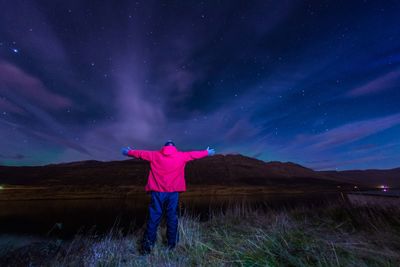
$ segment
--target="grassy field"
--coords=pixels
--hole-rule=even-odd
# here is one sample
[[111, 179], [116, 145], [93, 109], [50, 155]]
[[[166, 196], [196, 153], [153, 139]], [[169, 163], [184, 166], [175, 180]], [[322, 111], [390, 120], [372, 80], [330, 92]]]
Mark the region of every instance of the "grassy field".
[[15, 249], [11, 246], [3, 246], [0, 253], [0, 266], [23, 266], [104, 266], [400, 266], [400, 209], [353, 207], [344, 202], [342, 203], [332, 203], [322, 207], [303, 207], [269, 210], [252, 208], [245, 205], [238, 205], [223, 212], [217, 211], [206, 222], [190, 215], [183, 215], [180, 219], [180, 244], [173, 252], [165, 249], [165, 226], [161, 227], [157, 244], [150, 255], [142, 256], [138, 250], [138, 241], [142, 235], [143, 229], [124, 235], [120, 234], [116, 226], [109, 234], [101, 236], [89, 233], [78, 235], [71, 241], [59, 241], [37, 242]]

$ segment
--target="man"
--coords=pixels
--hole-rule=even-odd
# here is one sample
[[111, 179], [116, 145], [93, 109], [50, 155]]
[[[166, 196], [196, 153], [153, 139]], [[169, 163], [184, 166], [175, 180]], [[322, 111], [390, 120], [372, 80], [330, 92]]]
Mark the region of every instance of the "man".
[[122, 149], [123, 155], [142, 159], [150, 162], [150, 171], [145, 189], [146, 191], [151, 193], [151, 202], [149, 206], [149, 214], [145, 232], [142, 243], [142, 251], [146, 254], [150, 252], [156, 241], [157, 229], [161, 219], [164, 209], [166, 209], [167, 221], [167, 240], [169, 249], [173, 249], [176, 245], [179, 239], [178, 232], [178, 210], [179, 192], [186, 192], [186, 187], [184, 175], [184, 169], [187, 162], [193, 160], [202, 158], [207, 156], [211, 156], [215, 154], [215, 150], [207, 148], [206, 150], [185, 152], [178, 151], [174, 143], [169, 139], [159, 151], [134, 150], [129, 147]]

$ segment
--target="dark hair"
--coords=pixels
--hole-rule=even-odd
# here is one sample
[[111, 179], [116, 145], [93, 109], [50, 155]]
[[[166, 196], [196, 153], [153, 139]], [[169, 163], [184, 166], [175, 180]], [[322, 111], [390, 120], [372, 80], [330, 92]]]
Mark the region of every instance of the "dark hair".
[[174, 142], [172, 140], [168, 140], [165, 144], [164, 146], [171, 146], [169, 145], [174, 146], [175, 146]]

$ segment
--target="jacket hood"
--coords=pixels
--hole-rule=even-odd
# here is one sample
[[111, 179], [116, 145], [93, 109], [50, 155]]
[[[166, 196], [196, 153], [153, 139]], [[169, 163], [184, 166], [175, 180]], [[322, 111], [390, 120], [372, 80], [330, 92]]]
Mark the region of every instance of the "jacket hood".
[[167, 145], [169, 146], [163, 146], [160, 151], [162, 154], [166, 155], [170, 155], [176, 153], [177, 151], [176, 147], [171, 145]]

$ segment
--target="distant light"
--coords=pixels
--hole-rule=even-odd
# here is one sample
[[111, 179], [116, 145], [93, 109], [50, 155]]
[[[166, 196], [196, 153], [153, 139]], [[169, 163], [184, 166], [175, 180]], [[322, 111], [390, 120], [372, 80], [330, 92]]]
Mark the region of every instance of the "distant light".
[[381, 185], [377, 187], [383, 191], [383, 192], [387, 192], [389, 188], [389, 186], [385, 185]]
[[18, 53], [20, 51], [16, 48], [12, 48], [12, 50], [14, 53]]
[[354, 189], [357, 189], [358, 187], [359, 186], [354, 186]]
[[0, 190], [4, 189], [4, 188], [1, 184], [0, 186]]

